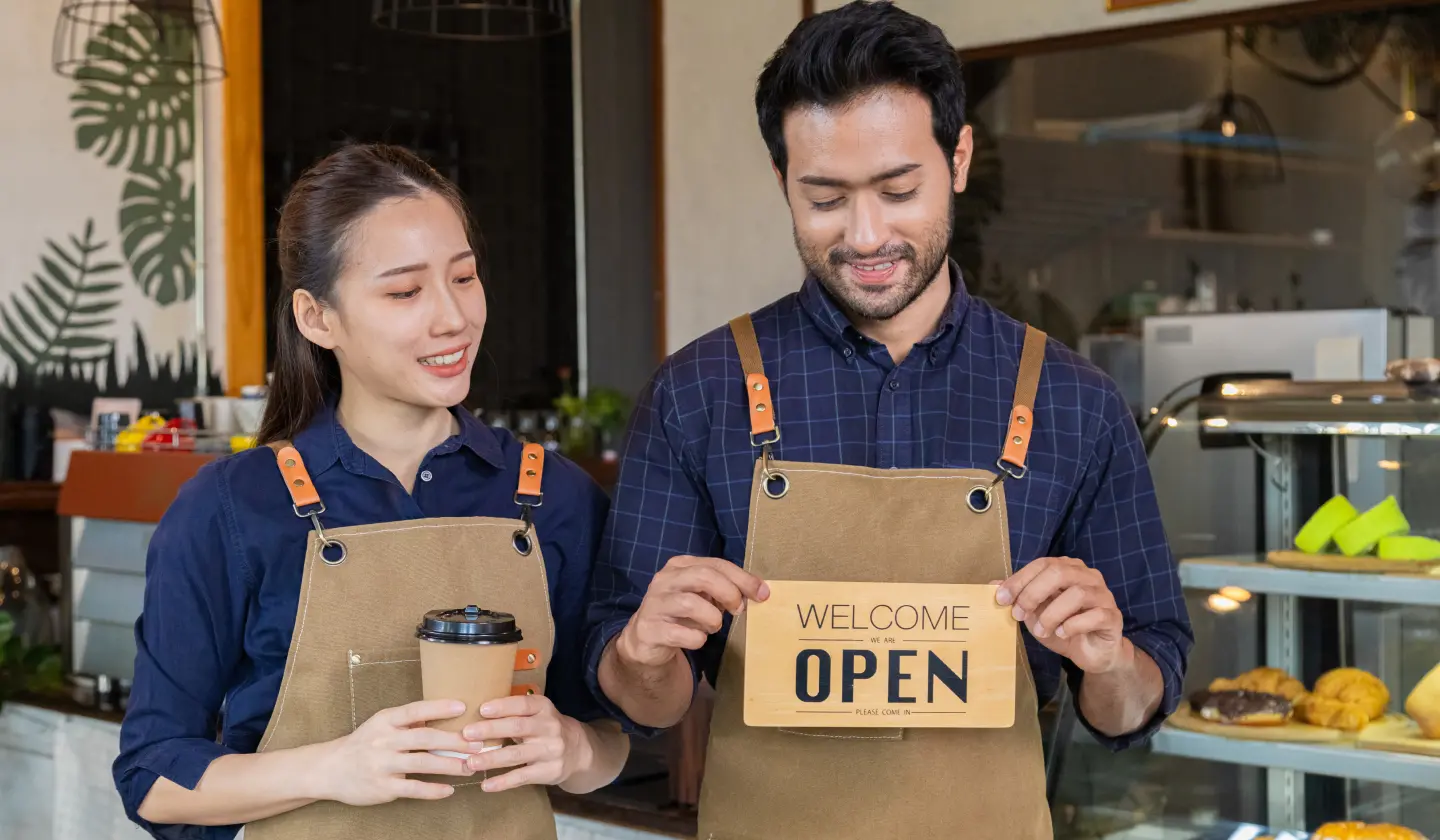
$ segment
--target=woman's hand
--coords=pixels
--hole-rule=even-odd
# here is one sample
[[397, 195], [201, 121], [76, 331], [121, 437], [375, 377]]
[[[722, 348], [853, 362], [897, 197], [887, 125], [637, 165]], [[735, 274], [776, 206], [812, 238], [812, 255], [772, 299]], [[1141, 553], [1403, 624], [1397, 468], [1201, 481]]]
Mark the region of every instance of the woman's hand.
[[468, 725], [462, 733], [470, 743], [466, 751], [477, 752], [484, 747], [480, 742], [510, 738], [518, 743], [470, 756], [466, 763], [471, 771], [480, 772], [510, 767], [518, 768], [502, 775], [487, 778], [481, 787], [488, 792], [502, 791], [529, 784], [562, 785], [574, 775], [590, 767], [594, 760], [594, 747], [584, 724], [559, 712], [547, 697], [539, 694], [507, 697], [482, 705], [481, 715], [487, 719]]
[[466, 759], [433, 756], [428, 750], [441, 750], [465, 753], [473, 751], [461, 733], [440, 731], [424, 725], [430, 721], [455, 717], [465, 712], [465, 705], [458, 701], [435, 700], [416, 702], [378, 712], [350, 734], [324, 745], [320, 766], [315, 769], [315, 776], [322, 781], [321, 797], [356, 806], [376, 805], [403, 798], [433, 800], [446, 798], [454, 792], [453, 786], [406, 778], [408, 774], [432, 774], [468, 777], [475, 772], [466, 767]]

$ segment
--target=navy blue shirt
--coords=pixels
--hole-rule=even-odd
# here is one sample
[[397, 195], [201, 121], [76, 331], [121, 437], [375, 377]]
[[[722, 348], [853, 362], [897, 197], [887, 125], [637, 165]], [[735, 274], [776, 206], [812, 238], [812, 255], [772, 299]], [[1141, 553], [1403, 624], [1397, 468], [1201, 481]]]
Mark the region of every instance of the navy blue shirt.
[[[977, 468], [995, 471], [1012, 405], [1025, 326], [966, 293], [960, 281], [937, 329], [896, 366], [884, 346], [861, 335], [813, 276], [799, 290], [752, 315], [783, 439], [773, 449], [776, 459], [882, 468]], [[1039, 387], [1025, 477], [1005, 483], [1014, 568], [1043, 556], [1075, 556], [1102, 572], [1124, 615], [1124, 634], [1157, 662], [1166, 686], [1160, 711], [1145, 730], [1113, 740], [1084, 725], [1115, 750], [1144, 740], [1177, 705], [1193, 635], [1136, 424], [1114, 382], [1078, 354], [1050, 340]], [[728, 326], [693, 341], [665, 362], [637, 401], [604, 539], [596, 562], [587, 673], [593, 691], [609, 712], [643, 735], [600, 690], [596, 671], [602, 650], [636, 611], [653, 576], [675, 555], [717, 556], [743, 565], [754, 459], [741, 363]], [[1026, 630], [1024, 638], [1042, 704], [1055, 695], [1063, 669], [1078, 694], [1079, 670], [1038, 644]], [[691, 661], [714, 685], [729, 621]]]
[[[295, 515], [272, 449], [261, 447], [218, 460], [202, 469], [180, 492], [154, 532], [148, 551], [143, 612], [136, 625], [137, 654], [134, 683], [121, 733], [121, 752], [112, 769], [128, 816], [159, 838], [230, 838], [239, 827], [152, 826], [139, 818], [136, 811], [159, 775], [192, 790], [212, 760], [224, 754], [255, 752], [277, 699], [295, 620], [310, 522]], [[514, 496], [523, 446], [507, 433], [489, 428], [464, 410], [457, 410], [460, 432], [430, 451], [422, 461], [412, 495], [377, 461], [358, 448], [328, 408], [294, 440], [326, 509], [321, 524], [336, 527], [436, 517], [518, 517]], [[603, 715], [584, 682], [583, 642], [592, 562], [609, 501], [592, 479], [575, 464], [551, 453], [543, 473], [544, 505], [533, 511], [548, 578], [555, 633], [553, 657], [547, 671], [547, 694], [562, 713], [584, 720]]]

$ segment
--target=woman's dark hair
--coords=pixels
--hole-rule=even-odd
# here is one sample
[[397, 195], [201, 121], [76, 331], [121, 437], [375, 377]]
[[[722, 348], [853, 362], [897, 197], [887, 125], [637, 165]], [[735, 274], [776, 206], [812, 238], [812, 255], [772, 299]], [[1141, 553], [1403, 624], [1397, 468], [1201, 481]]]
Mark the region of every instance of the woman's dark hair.
[[931, 104], [934, 137], [950, 161], [953, 157], [965, 119], [965, 97], [960, 58], [937, 25], [886, 2], [856, 1], [801, 21], [767, 62], [757, 82], [755, 101], [760, 131], [775, 166], [783, 176], [787, 171], [788, 157], [782, 128], [784, 115], [793, 108], [816, 105], [826, 107], [840, 105], [882, 86], [900, 85], [925, 95]]
[[460, 216], [483, 271], [483, 255], [472, 230], [466, 203], [456, 186], [411, 152], [395, 145], [357, 144], [344, 147], [311, 166], [293, 185], [282, 207], [277, 233], [282, 286], [276, 308], [276, 353], [265, 411], [257, 436], [258, 445], [293, 438], [340, 389], [340, 372], [333, 353], [310, 342], [300, 332], [292, 311], [293, 292], [303, 289], [324, 305], [333, 303], [333, 288], [344, 262], [347, 235], [359, 219], [385, 200], [418, 197], [429, 191], [447, 200]]

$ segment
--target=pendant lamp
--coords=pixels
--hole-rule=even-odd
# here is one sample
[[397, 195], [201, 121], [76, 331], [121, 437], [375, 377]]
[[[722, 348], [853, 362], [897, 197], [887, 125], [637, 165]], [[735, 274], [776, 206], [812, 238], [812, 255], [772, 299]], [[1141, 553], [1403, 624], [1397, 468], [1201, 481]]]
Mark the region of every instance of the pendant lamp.
[[509, 41], [543, 37], [569, 31], [571, 0], [374, 0], [372, 21], [379, 28], [442, 39], [468, 41]]
[[188, 86], [222, 80], [227, 75], [219, 24], [211, 0], [64, 0], [54, 35], [51, 64], [57, 73], [72, 78], [89, 71], [109, 72], [122, 64], [134, 72], [138, 84]]

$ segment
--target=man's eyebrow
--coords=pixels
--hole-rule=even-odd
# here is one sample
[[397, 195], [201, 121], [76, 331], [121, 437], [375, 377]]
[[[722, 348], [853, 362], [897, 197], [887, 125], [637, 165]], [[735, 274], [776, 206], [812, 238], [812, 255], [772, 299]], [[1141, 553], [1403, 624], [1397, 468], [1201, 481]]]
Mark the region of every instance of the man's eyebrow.
[[[850, 182], [840, 179], [816, 175], [805, 175], [796, 179], [800, 183], [813, 186], [840, 188], [846, 188], [852, 186]], [[920, 167], [920, 163], [909, 163], [884, 171], [869, 179], [866, 185], [873, 185], [896, 178], [909, 173]]]

